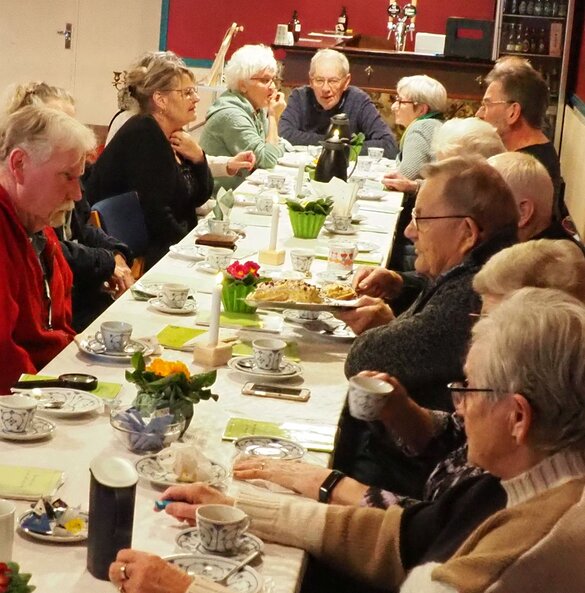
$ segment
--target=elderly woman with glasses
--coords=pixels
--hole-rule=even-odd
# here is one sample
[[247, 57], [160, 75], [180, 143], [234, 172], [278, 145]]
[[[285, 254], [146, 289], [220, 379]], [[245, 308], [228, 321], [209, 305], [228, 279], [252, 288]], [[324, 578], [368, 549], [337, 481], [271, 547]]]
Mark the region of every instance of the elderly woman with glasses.
[[[251, 531], [265, 540], [301, 548], [346, 575], [359, 579], [354, 591], [371, 584], [379, 589], [413, 593], [444, 593], [520, 591], [579, 593], [585, 589], [585, 573], [581, 567], [585, 548], [585, 365], [585, 306], [559, 290], [528, 288], [516, 292], [476, 325], [465, 367], [468, 383], [460, 408], [469, 442], [469, 460], [502, 481], [498, 495], [504, 508], [486, 513], [485, 518], [470, 524], [467, 513], [488, 502], [471, 488], [458, 488], [437, 500], [404, 509], [393, 507], [387, 510], [328, 505], [242, 485], [234, 498], [204, 484], [169, 487], [160, 498], [175, 501], [165, 507], [165, 512], [193, 525], [198, 505], [214, 503], [236, 505], [251, 517]], [[156, 557], [130, 550], [122, 550], [110, 568], [110, 578], [123, 589], [148, 593], [158, 590], [145, 575], [166, 575], [167, 593], [194, 593], [206, 590], [203, 579], [188, 577]]]
[[170, 246], [185, 236], [197, 223], [196, 208], [206, 202], [212, 194], [213, 180], [204, 152], [194, 139], [182, 129], [195, 119], [198, 97], [193, 74], [179, 58], [164, 52], [153, 57], [146, 66], [139, 66], [129, 71], [125, 79], [130, 93], [139, 106], [139, 113], [124, 124], [104, 150], [94, 166], [86, 187], [86, 196], [91, 203], [129, 191], [137, 191], [143, 211], [149, 237], [149, 242], [145, 258], [145, 267], [149, 268], [167, 252]]
[[[208, 155], [234, 155], [243, 150], [253, 151], [257, 168], [273, 168], [284, 153], [284, 145], [278, 134], [278, 122], [286, 105], [283, 94], [277, 91], [275, 80], [277, 72], [277, 65], [271, 49], [262, 45], [246, 45], [234, 52], [224, 71], [228, 90], [221, 95], [208, 110], [206, 121], [201, 138], [201, 145]], [[235, 177], [216, 177], [215, 187], [234, 188], [243, 181], [243, 176]]]

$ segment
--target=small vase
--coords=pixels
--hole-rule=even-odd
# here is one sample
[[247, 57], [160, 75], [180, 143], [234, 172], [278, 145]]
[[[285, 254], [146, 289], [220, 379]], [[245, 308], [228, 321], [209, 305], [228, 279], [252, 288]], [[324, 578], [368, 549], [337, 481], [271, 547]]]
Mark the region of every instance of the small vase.
[[300, 212], [289, 209], [289, 214], [294, 236], [298, 238], [314, 239], [318, 236], [320, 231], [324, 224], [327, 215], [317, 214], [313, 212]]
[[236, 282], [229, 282], [231, 283], [224, 284], [222, 290], [222, 301], [223, 307], [226, 312], [246, 313], [250, 314], [255, 312], [257, 309], [246, 304], [245, 297], [256, 289], [255, 285], [247, 285]]

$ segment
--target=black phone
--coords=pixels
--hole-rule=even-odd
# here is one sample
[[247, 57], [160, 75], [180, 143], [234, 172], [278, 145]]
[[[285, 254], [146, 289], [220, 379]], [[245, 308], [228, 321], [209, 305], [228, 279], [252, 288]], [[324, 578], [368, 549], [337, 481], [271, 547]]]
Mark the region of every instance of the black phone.
[[305, 402], [310, 398], [310, 390], [306, 388], [298, 388], [284, 387], [277, 385], [262, 384], [249, 382], [244, 385], [242, 390], [242, 394], [247, 395], [252, 395], [262, 397], [270, 397], [278, 399], [282, 399]]

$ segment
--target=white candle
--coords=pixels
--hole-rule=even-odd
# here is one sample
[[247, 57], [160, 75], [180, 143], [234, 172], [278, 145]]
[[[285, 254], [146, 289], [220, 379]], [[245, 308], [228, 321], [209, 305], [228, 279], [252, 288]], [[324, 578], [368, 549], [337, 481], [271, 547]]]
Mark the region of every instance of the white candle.
[[278, 199], [276, 196], [274, 199], [272, 211], [271, 228], [269, 250], [273, 251], [276, 250], [278, 232], [279, 218], [279, 210]]
[[212, 292], [211, 311], [209, 326], [209, 337], [208, 346], [213, 347], [217, 346], [219, 338], [220, 317], [221, 309], [221, 305], [222, 283], [223, 275], [219, 273], [216, 283]]
[[302, 193], [304, 178], [304, 168], [305, 167], [301, 166], [298, 171], [296, 182], [295, 191], [295, 196], [297, 197], [301, 195]]

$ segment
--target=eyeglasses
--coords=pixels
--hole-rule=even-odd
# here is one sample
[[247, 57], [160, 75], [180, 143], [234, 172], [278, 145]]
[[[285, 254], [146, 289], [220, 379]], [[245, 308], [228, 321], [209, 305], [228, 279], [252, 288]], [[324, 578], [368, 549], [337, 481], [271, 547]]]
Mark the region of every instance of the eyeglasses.
[[281, 80], [274, 77], [253, 77], [249, 80], [253, 80], [258, 82], [264, 86], [268, 86], [272, 84], [277, 84]]
[[472, 388], [468, 386], [467, 378], [466, 380], [459, 382], [452, 382], [447, 385], [447, 387], [451, 393], [453, 404], [456, 409], [464, 409], [467, 395], [470, 393], [493, 393], [495, 390], [488, 388]]
[[483, 99], [480, 103], [480, 109], [485, 109], [486, 111], [490, 107], [494, 105], [503, 104], [510, 104], [515, 103], [515, 101], [509, 100], [502, 100], [492, 101], [488, 99]]
[[404, 104], [416, 104], [416, 102], [411, 100], [402, 99], [397, 95], [392, 96], [393, 103], [398, 103], [399, 107], [400, 106]]
[[468, 215], [457, 215], [435, 216], [418, 216], [413, 209], [411, 216], [412, 222], [415, 229], [419, 231], [419, 221], [430, 220], [453, 219], [458, 219], [473, 218]]
[[182, 94], [183, 98], [189, 99], [193, 99], [198, 96], [198, 87], [189, 87], [184, 89], [163, 89], [162, 93], [163, 92], [178, 92]]
[[338, 88], [344, 81], [347, 77], [339, 78], [333, 78], [315, 77], [311, 77], [312, 84], [316, 87], [321, 88], [327, 84], [331, 88]]

